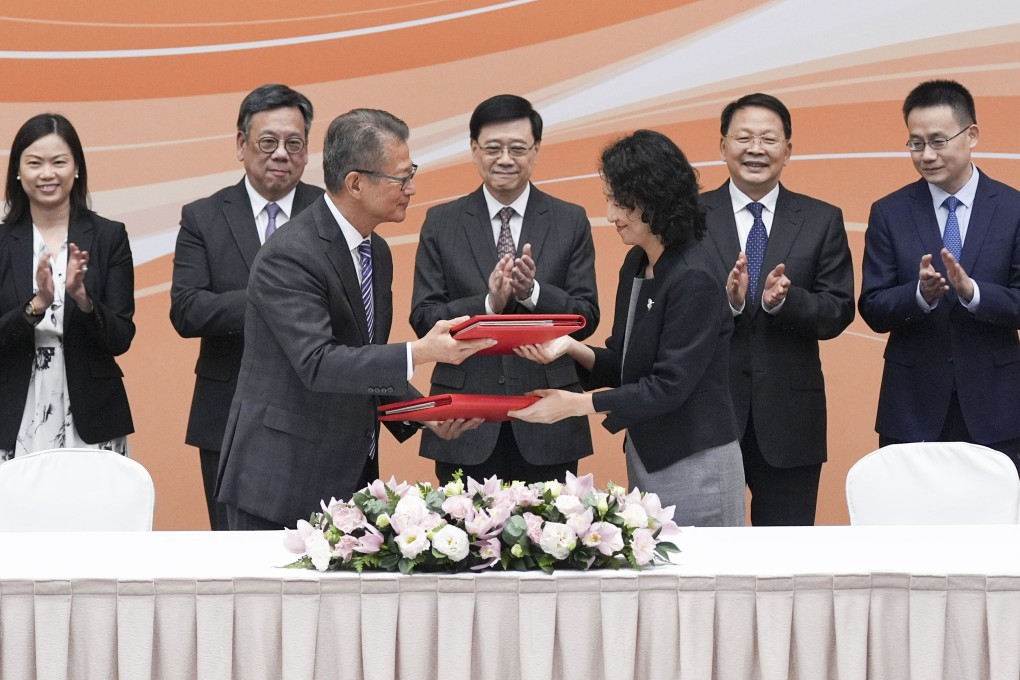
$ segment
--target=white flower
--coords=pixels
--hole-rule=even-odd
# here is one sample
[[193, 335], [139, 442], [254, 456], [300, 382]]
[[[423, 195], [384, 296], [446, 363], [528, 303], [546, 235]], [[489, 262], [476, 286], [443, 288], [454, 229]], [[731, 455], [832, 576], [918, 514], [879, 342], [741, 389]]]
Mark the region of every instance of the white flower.
[[559, 482], [555, 480], [544, 482], [544, 490], [549, 492], [552, 498], [557, 498], [560, 494], [564, 486]]
[[598, 492], [595, 494], [596, 502], [596, 507], [599, 513], [603, 516], [608, 512], [608, 502], [609, 494], [602, 492]]
[[409, 493], [398, 501], [393, 514], [390, 517], [390, 523], [397, 534], [402, 534], [410, 527], [419, 525], [429, 512], [428, 508], [423, 499], [410, 493]]
[[651, 531], [647, 529], [636, 529], [633, 534], [631, 545], [634, 558], [637, 564], [644, 565], [651, 561], [656, 545], [656, 541], [653, 536]]
[[579, 537], [584, 535], [588, 530], [593, 520], [593, 513], [590, 507], [582, 512], [568, 517], [566, 523]]
[[543, 551], [559, 560], [565, 559], [576, 546], [577, 536], [573, 529], [565, 524], [553, 522], [546, 522], [543, 528], [540, 544]]
[[459, 480], [448, 482], [443, 488], [443, 490], [446, 496], [456, 496], [464, 493], [465, 488], [463, 481]]
[[356, 529], [362, 527], [366, 522], [366, 518], [360, 509], [355, 506], [346, 504], [330, 505], [332, 519], [334, 526], [342, 532], [346, 534], [352, 532]]
[[469, 552], [470, 544], [468, 536], [462, 529], [452, 525], [446, 525], [436, 533], [433, 539], [433, 547], [452, 561], [458, 562], [466, 558]]
[[463, 494], [462, 495], [450, 496], [443, 501], [441, 508], [443, 512], [457, 519], [464, 519], [473, 509], [473, 504], [471, 498]]
[[396, 537], [396, 542], [403, 557], [410, 559], [417, 557], [421, 552], [427, 549], [430, 545], [424, 530], [416, 526], [412, 526], [403, 533]]
[[390, 526], [390, 516], [386, 513], [380, 513], [377, 517], [375, 524], [378, 528], [383, 529]]
[[315, 532], [305, 537], [305, 552], [312, 562], [314, 567], [319, 571], [326, 571], [333, 556], [332, 550], [328, 542], [321, 532]]
[[582, 513], [585, 509], [580, 499], [576, 496], [565, 494], [560, 494], [554, 501], [555, 507], [563, 514], [568, 517], [573, 515]]
[[620, 513], [621, 518], [623, 519], [626, 527], [637, 529], [647, 528], [648, 524], [648, 515], [644, 508], [638, 503], [628, 503]]

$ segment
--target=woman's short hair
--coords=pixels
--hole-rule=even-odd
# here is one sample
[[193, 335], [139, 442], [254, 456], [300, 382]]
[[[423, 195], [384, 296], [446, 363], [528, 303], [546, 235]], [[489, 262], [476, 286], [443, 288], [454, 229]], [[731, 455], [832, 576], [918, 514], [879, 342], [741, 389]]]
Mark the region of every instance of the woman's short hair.
[[640, 211], [642, 220], [649, 225], [652, 233], [660, 237], [665, 247], [681, 246], [702, 238], [706, 230], [705, 213], [699, 201], [698, 174], [679, 147], [665, 135], [652, 130], [638, 130], [629, 136], [619, 139], [603, 150], [600, 165], [600, 174], [617, 204], [627, 209]]

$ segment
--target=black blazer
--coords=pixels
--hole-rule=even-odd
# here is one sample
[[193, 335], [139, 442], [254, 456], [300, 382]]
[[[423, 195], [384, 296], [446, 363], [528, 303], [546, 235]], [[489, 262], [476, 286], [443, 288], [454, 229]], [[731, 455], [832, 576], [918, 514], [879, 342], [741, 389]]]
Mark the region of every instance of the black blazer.
[[630, 250], [621, 269], [612, 335], [607, 339], [606, 348], [594, 348], [595, 363], [585, 382], [586, 389], [609, 386], [616, 389], [594, 393], [592, 403], [598, 412], [609, 412], [602, 425], [614, 433], [627, 428], [641, 461], [651, 473], [695, 453], [737, 440], [738, 436], [728, 387], [727, 364], [733, 324], [724, 290], [692, 253], [700, 244], [682, 248], [667, 248], [653, 267], [654, 278], [643, 281], [625, 357], [622, 350], [633, 281], [647, 266], [647, 258], [639, 246]]
[[[134, 336], [134, 272], [130, 246], [124, 225], [89, 212], [70, 221], [67, 239], [89, 253], [89, 267], [83, 279], [94, 309], [91, 314], [84, 314], [70, 297], [65, 299], [64, 320], [64, 354], [68, 394], [78, 435], [87, 443], [99, 443], [129, 434], [134, 430], [121, 370], [114, 357], [127, 351]], [[15, 445], [26, 402], [35, 350], [34, 326], [24, 317], [24, 306], [33, 297], [34, 285], [31, 218], [16, 223], [0, 225], [0, 449], [12, 449]]]
[[[245, 292], [252, 263], [260, 247], [260, 241], [251, 210], [250, 200], [242, 179], [239, 183], [183, 207], [174, 260], [170, 318], [179, 335], [186, 338], [201, 337], [201, 347], [195, 370], [195, 386], [185, 441], [190, 445], [209, 450], [220, 450], [231, 400], [235, 391], [244, 345]], [[291, 219], [324, 194], [322, 189], [299, 182], [296, 188]]]

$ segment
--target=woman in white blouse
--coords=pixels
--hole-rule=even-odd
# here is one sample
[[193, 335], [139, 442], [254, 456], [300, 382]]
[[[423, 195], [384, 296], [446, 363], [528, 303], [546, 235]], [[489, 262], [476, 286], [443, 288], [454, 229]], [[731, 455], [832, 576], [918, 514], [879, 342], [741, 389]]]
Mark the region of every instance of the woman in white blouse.
[[0, 462], [34, 451], [52, 448], [91, 447], [127, 453], [126, 435], [134, 431], [121, 371], [114, 358], [128, 350], [135, 333], [132, 255], [124, 225], [101, 218], [89, 208], [86, 165], [81, 143], [71, 123], [59, 114], [40, 114], [26, 121], [12, 142], [6, 185], [6, 206], [0, 230]]

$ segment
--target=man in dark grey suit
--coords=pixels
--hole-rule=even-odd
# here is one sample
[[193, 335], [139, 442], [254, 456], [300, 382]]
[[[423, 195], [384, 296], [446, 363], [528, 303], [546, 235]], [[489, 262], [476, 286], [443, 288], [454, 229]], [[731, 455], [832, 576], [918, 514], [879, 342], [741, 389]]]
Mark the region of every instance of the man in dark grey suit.
[[730, 353], [730, 389], [739, 428], [747, 484], [752, 494], [751, 519], [754, 525], [813, 525], [821, 467], [827, 457], [825, 393], [818, 341], [838, 336], [854, 318], [853, 267], [841, 210], [831, 205], [790, 191], [780, 184], [780, 176], [791, 155], [792, 125], [788, 109], [775, 97], [759, 93], [747, 95], [729, 104], [722, 112], [720, 149], [731, 179], [718, 189], [702, 194], [707, 216], [706, 254], [717, 266], [726, 289], [735, 324]]
[[[455, 341], [448, 331], [459, 320], [439, 321], [422, 339], [409, 343], [387, 344], [392, 318], [392, 259], [387, 243], [373, 232], [380, 223], [402, 221], [414, 189], [415, 166], [409, 156], [407, 124], [382, 110], [356, 109], [333, 120], [327, 133], [322, 157], [327, 194], [290, 222], [260, 250], [253, 263], [247, 293], [245, 344], [238, 384], [228, 416], [216, 498], [226, 504], [230, 528], [264, 530], [290, 526], [319, 508], [320, 499], [347, 498], [378, 476], [376, 407], [383, 401], [418, 396], [408, 384], [415, 366], [437, 360], [457, 364], [492, 341]], [[417, 429], [399, 423], [391, 429], [399, 440], [405, 439]], [[457, 424], [444, 424], [444, 434], [457, 435]]]
[[[484, 183], [476, 191], [452, 202], [429, 209], [422, 227], [417, 255], [410, 324], [421, 338], [438, 320], [463, 315], [494, 314], [581, 314], [588, 325], [573, 336], [580, 340], [595, 332], [599, 319], [591, 226], [582, 207], [546, 195], [530, 183], [542, 141], [542, 118], [525, 98], [500, 94], [477, 105], [469, 124], [471, 153]], [[444, 439], [442, 430], [423, 433], [420, 455], [435, 460], [437, 477], [445, 483], [458, 468], [478, 480], [493, 475], [530, 482], [564, 478], [566, 471], [577, 472], [577, 460], [592, 453], [589, 424], [586, 417], [573, 417], [549, 426], [525, 422], [485, 423], [455, 439]], [[513, 355], [473, 357], [461, 366], [439, 363], [432, 374], [431, 394], [455, 393], [517, 395], [542, 387], [581, 391], [573, 361], [566, 356], [544, 366]]]
[[227, 530], [226, 509], [215, 501], [214, 492], [222, 440], [230, 403], [235, 391], [244, 343], [245, 291], [252, 262], [271, 231], [277, 229], [323, 194], [322, 189], [300, 182], [307, 160], [307, 142], [313, 116], [312, 103], [303, 95], [284, 85], [268, 84], [253, 90], [242, 102], [237, 120], [236, 152], [246, 171], [242, 181], [183, 207], [175, 253], [170, 318], [181, 337], [201, 337], [201, 348], [195, 370], [196, 380], [185, 443], [198, 447], [211, 528], [215, 530]]

